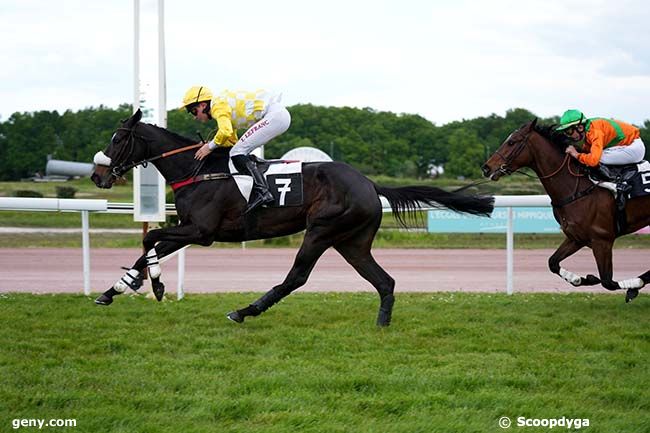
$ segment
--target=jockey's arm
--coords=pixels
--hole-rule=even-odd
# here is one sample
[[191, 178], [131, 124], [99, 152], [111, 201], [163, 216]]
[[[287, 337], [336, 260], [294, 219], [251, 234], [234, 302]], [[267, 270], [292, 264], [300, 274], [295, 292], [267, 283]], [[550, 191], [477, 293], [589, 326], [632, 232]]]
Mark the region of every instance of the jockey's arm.
[[582, 153], [578, 155], [578, 161], [587, 166], [594, 167], [598, 165], [600, 161], [604, 147], [604, 134], [599, 130], [594, 130], [592, 127], [592, 130], [588, 131], [586, 135], [586, 139], [590, 145], [590, 149], [588, 153]]
[[233, 142], [233, 136], [236, 143], [236, 134], [233, 127], [231, 117], [232, 109], [226, 101], [220, 100], [212, 107], [211, 114], [213, 118], [217, 121], [218, 129], [213, 142], [210, 147], [213, 149], [229, 141]]

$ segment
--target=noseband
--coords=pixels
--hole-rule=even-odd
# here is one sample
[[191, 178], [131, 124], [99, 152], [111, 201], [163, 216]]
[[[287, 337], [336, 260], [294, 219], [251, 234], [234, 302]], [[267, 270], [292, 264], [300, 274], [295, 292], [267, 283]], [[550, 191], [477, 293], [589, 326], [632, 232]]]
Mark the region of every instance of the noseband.
[[[122, 175], [134, 167], [140, 165], [146, 166], [148, 162], [147, 160], [135, 163], [133, 162], [126, 164], [128, 158], [133, 152], [135, 145], [135, 138], [136, 136], [135, 127], [129, 128], [122, 127], [118, 128], [118, 131], [127, 131], [129, 135], [128, 136], [127, 142], [120, 150], [114, 160], [121, 162], [116, 163], [111, 172], [112, 175], [117, 178], [122, 177]], [[137, 136], [140, 140], [147, 141], [141, 136]]]
[[494, 152], [503, 162], [497, 170], [500, 174], [504, 175], [508, 175], [512, 174], [516, 170], [512, 170], [511, 164], [523, 150], [528, 143], [529, 133], [525, 135], [524, 139], [516, 143], [516, 147], [510, 154], [505, 157], [500, 153], [498, 149]]

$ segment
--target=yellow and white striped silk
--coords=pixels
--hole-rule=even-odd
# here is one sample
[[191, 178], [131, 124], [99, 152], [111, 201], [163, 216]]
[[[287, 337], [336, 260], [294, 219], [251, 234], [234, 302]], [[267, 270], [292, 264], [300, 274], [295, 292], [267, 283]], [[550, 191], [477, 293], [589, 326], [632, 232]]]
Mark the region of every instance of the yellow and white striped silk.
[[263, 90], [258, 90], [253, 92], [245, 91], [231, 91], [225, 90], [213, 99], [211, 106], [211, 115], [217, 122], [219, 129], [214, 140], [217, 145], [225, 146], [234, 145], [237, 141], [236, 130], [248, 128], [262, 118], [266, 112], [267, 107], [273, 103], [280, 101], [281, 97], [280, 95], [270, 93]]

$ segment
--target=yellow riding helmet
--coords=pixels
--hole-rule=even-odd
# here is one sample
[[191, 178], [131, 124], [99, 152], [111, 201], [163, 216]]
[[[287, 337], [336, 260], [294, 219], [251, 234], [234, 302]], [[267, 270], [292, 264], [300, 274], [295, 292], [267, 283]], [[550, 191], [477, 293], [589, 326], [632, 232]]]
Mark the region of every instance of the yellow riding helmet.
[[188, 106], [197, 103], [205, 101], [211, 101], [213, 97], [211, 90], [205, 86], [192, 86], [185, 94], [183, 98], [182, 105], [179, 109], [184, 109]]

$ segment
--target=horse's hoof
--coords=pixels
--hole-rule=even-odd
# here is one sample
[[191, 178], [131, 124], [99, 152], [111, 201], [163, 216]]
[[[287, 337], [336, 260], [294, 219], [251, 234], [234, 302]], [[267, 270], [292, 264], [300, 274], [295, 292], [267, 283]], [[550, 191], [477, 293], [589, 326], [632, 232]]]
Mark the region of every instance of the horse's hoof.
[[390, 316], [384, 316], [380, 315], [377, 320], [376, 325], [379, 327], [386, 327], [390, 326], [391, 320]]
[[628, 303], [630, 302], [638, 296], [639, 292], [639, 290], [637, 289], [628, 289], [626, 293], [626, 297], [625, 302]]
[[590, 286], [600, 284], [601, 282], [600, 278], [599, 278], [592, 274], [588, 274], [583, 280], [582, 285], [585, 285]]
[[226, 317], [230, 320], [237, 323], [243, 323], [244, 321], [244, 316], [242, 315], [237, 311], [233, 311], [233, 312], [228, 313]]
[[159, 281], [153, 281], [152, 279], [152, 286], [153, 292], [157, 301], [162, 301], [165, 291], [165, 287], [163, 283]]
[[100, 305], [108, 306], [109, 305], [113, 302], [113, 298], [105, 295], [106, 294], [103, 294], [94, 300], [95, 304]]

